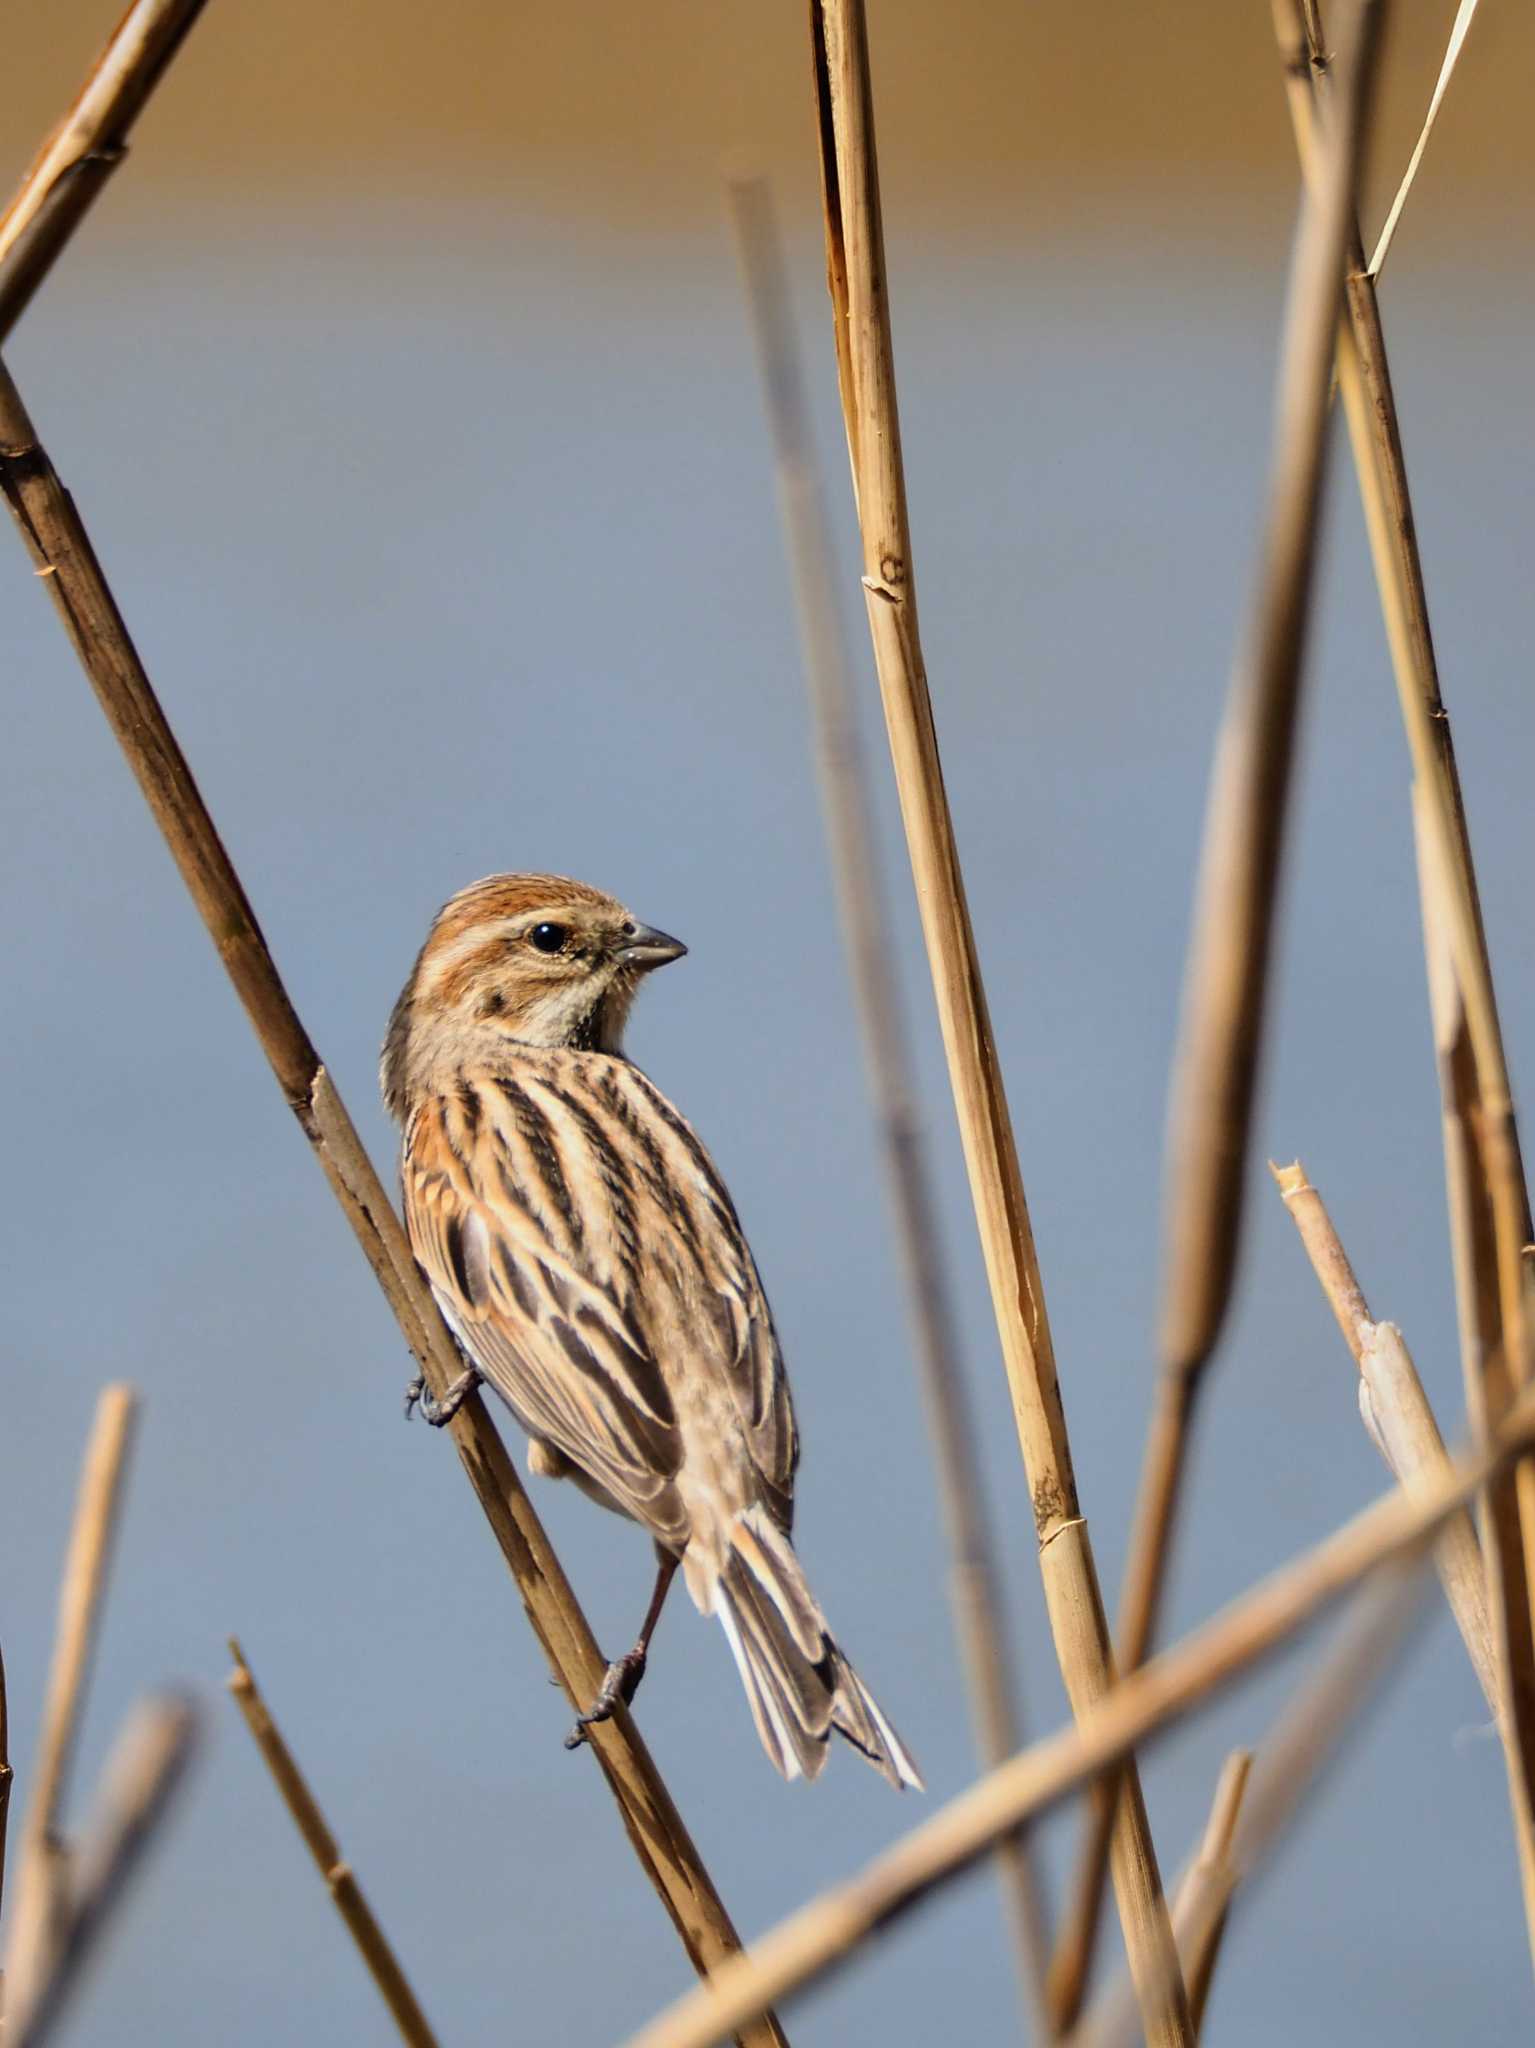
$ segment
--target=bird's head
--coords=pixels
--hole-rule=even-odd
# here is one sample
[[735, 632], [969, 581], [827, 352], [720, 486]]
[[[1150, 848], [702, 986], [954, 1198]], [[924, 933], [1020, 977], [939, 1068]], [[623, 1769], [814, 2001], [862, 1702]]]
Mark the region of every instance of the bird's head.
[[459, 892], [439, 911], [392, 1017], [380, 1071], [385, 1100], [398, 1116], [426, 1058], [434, 1062], [496, 1037], [536, 1046], [617, 1051], [638, 983], [646, 973], [685, 954], [684, 944], [635, 919], [621, 902], [565, 876], [513, 874], [488, 877]]

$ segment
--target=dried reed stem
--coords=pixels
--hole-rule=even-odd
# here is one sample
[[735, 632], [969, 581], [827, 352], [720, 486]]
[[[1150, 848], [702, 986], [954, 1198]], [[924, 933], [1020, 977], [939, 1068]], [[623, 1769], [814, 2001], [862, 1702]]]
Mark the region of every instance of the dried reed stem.
[[1350, 12], [1343, 76], [1316, 181], [1303, 206], [1285, 321], [1268, 501], [1255, 597], [1235, 665], [1212, 778], [1170, 1118], [1167, 1275], [1161, 1346], [1167, 1370], [1194, 1374], [1214, 1346], [1231, 1293], [1282, 858], [1324, 473], [1333, 349], [1380, 11], [1368, 0]]
[[31, 1794], [20, 1835], [20, 1853], [6, 1963], [12, 1986], [45, 1975], [65, 1911], [69, 1879], [60, 1818], [88, 1681], [97, 1644], [105, 1589], [112, 1558], [138, 1403], [133, 1387], [114, 1383], [101, 1391], [83, 1462], [73, 1522], [60, 1585], [53, 1651], [44, 1702]]
[[[1306, 197], [1297, 234], [1281, 348], [1267, 503], [1254, 595], [1235, 660], [1211, 780], [1173, 1081], [1167, 1144], [1165, 1277], [1158, 1379], [1128, 1551], [1115, 1646], [1121, 1670], [1134, 1668], [1154, 1637], [1178, 1509], [1196, 1397], [1229, 1303], [1236, 1269], [1253, 1103], [1260, 1056], [1321, 508], [1334, 337], [1379, 37], [1379, 7], [1365, 0], [1348, 11], [1339, 96], [1316, 181]], [[1095, 1792], [1051, 1978], [1057, 2020], [1067, 2026], [1079, 2008], [1096, 1939], [1113, 1783]]]
[[44, 143], [0, 221], [0, 346], [5, 340], [110, 176], [127, 154], [129, 133], [143, 106], [203, 8], [206, 0], [135, 0], [108, 41], [70, 110]]
[[1173, 1911], [1175, 1933], [1196, 1921], [1204, 1895], [1215, 1890], [1221, 1895], [1221, 1908], [1211, 1921], [1208, 1937], [1199, 1944], [1197, 1955], [1191, 1955], [1180, 1937], [1180, 1954], [1183, 1959], [1193, 2022], [1197, 2033], [1202, 2029], [1209, 1991], [1227, 1919], [1227, 1908], [1234, 1879], [1231, 1851], [1234, 1834], [1253, 1759], [1251, 1751], [1239, 1749], [1228, 1755], [1220, 1776], [1204, 1836], [1187, 1876], [1178, 1886]]
[[[1374, 278], [1367, 274], [1357, 224], [1352, 235], [1337, 367], [1395, 679], [1414, 770], [1414, 821], [1444, 1120], [1447, 1186], [1468, 1410], [1478, 1428], [1493, 1424], [1531, 1376], [1530, 1288], [1524, 1250], [1532, 1233], [1530, 1210], [1477, 884], [1449, 723], [1440, 692], [1399, 426]], [[1485, 1558], [1499, 1667], [1505, 1746], [1527, 1921], [1535, 1951], [1535, 1630], [1530, 1615], [1535, 1573], [1535, 1467], [1527, 1460], [1493, 1487], [1482, 1507]], [[1328, 73], [1319, 21], [1292, 3], [1276, 12], [1300, 163], [1310, 176], [1315, 158], [1316, 91]]]
[[366, 1901], [352, 1869], [345, 1860], [254, 1679], [237, 1639], [228, 1639], [235, 1667], [227, 1682], [261, 1754], [341, 1916], [404, 2041], [414, 2048], [436, 2048], [436, 2038], [394, 1953]]
[[[1339, 1628], [1337, 1642], [1266, 1740], [1248, 1783], [1224, 1855], [1201, 1869], [1197, 1860], [1174, 1912], [1180, 1951], [1192, 1998], [1222, 1933], [1237, 1886], [1247, 1886], [1297, 1817], [1341, 1746], [1360, 1724], [1361, 1711], [1421, 1609], [1419, 1574], [1399, 1564], [1387, 1567], [1354, 1598]], [[1130, 1985], [1124, 1981], [1096, 2001], [1068, 2048], [1130, 2048], [1136, 2038], [1136, 2011]]]
[[[0, 1906], [3, 1906], [9, 1809], [14, 1773], [9, 1758], [8, 1702], [3, 1653], [0, 1653]], [[0, 1972], [0, 2024], [3, 2024], [4, 2002], [4, 1978]]]
[[[38, 440], [11, 379], [0, 367], [0, 485], [111, 727], [117, 736], [294, 1114], [317, 1157], [432, 1391], [441, 1397], [462, 1369], [459, 1355], [416, 1266], [401, 1226], [330, 1077], [294, 1009], [245, 894], [135, 650], [74, 506]], [[594, 1696], [607, 1665], [481, 1399], [467, 1400], [448, 1426], [473, 1488], [518, 1586], [528, 1618], [570, 1703], [585, 1708]], [[712, 1969], [740, 1945], [733, 1926], [631, 1717], [622, 1710], [591, 1731], [593, 1749], [614, 1793], [632, 1844], [700, 1973]], [[751, 2036], [761, 2045], [783, 2039], [770, 2017]]]
[[[1463, 1373], [1472, 1428], [1485, 1437], [1518, 1398], [1502, 1339], [1504, 1330], [1497, 1239], [1478, 1141], [1484, 1136], [1475, 1058], [1448, 932], [1450, 916], [1441, 838], [1433, 831], [1430, 800], [1421, 782], [1414, 782], [1413, 803], [1430, 1005], [1439, 1064], [1447, 1191]], [[1510, 1475], [1498, 1475], [1480, 1504], [1482, 1546], [1498, 1671], [1498, 1694], [1511, 1808], [1528, 1934], [1535, 1953], [1535, 1644], [1530, 1633], [1530, 1591], [1535, 1582], [1526, 1548], [1535, 1525], [1527, 1488], [1532, 1466], [1527, 1459]]]
[[[1373, 1319], [1353, 1269], [1321, 1197], [1298, 1160], [1289, 1166], [1270, 1169], [1360, 1373], [1359, 1402], [1362, 1421], [1388, 1466], [1403, 1485], [1411, 1487], [1443, 1471], [1450, 1460], [1429, 1401], [1399, 1328]], [[1449, 1518], [1435, 1545], [1435, 1560], [1443, 1588], [1494, 1720], [1503, 1723], [1496, 1656], [1487, 1606], [1485, 1573], [1471, 1513], [1464, 1510]]]
[[188, 1701], [172, 1697], [148, 1700], [135, 1711], [108, 1760], [93, 1824], [82, 1842], [56, 1942], [41, 1974], [14, 1983], [15, 1994], [5, 2033], [7, 2048], [39, 2048], [51, 2033], [141, 1855], [161, 1823], [196, 1745], [197, 1715]]
[[[636, 2035], [626, 2048], [710, 2048], [746, 2015], [788, 1995], [840, 1964], [895, 1917], [986, 1855], [1005, 1832], [1059, 1802], [1264, 1657], [1368, 1574], [1385, 1568], [1392, 1590], [1365, 1610], [1374, 1618], [1385, 1604], [1399, 1623], [1405, 1563], [1421, 1554], [1445, 1519], [1535, 1440], [1535, 1389], [1519, 1398], [1492, 1448], [1472, 1450], [1414, 1496], [1397, 1487], [1174, 1646], [1126, 1676], [1079, 1722], [1032, 1746], [956, 1798], [845, 1884], [811, 1901]], [[1385, 1622], [1353, 1649], [1353, 1660], [1378, 1668]], [[1341, 1726], [1336, 1709], [1319, 1730], [1336, 1737]]]
[[[1252, 1752], [1241, 1748], [1228, 1754], [1218, 1779], [1210, 1813], [1199, 1844], [1185, 1863], [1172, 1889], [1172, 1920], [1182, 1962], [1196, 2035], [1201, 2029], [1226, 1917], [1223, 1911], [1213, 1925], [1208, 1939], [1194, 1947], [1186, 1938], [1205, 1890], [1230, 1869], [1230, 1846], [1252, 1762]], [[1135, 1993], [1128, 1977], [1121, 1977], [1099, 1996], [1066, 2038], [1063, 2048], [1096, 2048], [1136, 2031]]]
[[[816, 760], [842, 920], [934, 1455], [949, 1550], [949, 1597], [981, 1763], [995, 1767], [1021, 1747], [1022, 1732], [1010, 1677], [1006, 1626], [956, 1325], [897, 980], [848, 662], [831, 565], [834, 557], [792, 317], [788, 277], [768, 183], [764, 178], [731, 177], [727, 193], [774, 451], [779, 499], [814, 723]], [[1019, 1971], [1036, 2037], [1052, 2037], [1044, 1986], [1048, 1936], [1040, 1885], [1026, 1834], [1004, 1841], [998, 1859]]]
[[[862, 0], [811, 0], [828, 261], [840, 385], [863, 548], [863, 587], [893, 763], [972, 1194], [1032, 1498], [1042, 1574], [1057, 1655], [1074, 1714], [1084, 1715], [1112, 1684], [1110, 1642], [1086, 1524], [1079, 1503], [1038, 1264], [943, 780], [918, 627], [890, 327], [866, 25]], [[1136, 1981], [1174, 1988], [1145, 2009], [1149, 2035], [1156, 2044], [1188, 2043], [1191, 2033], [1143, 1798], [1131, 1766], [1110, 1856], [1120, 1914]]]

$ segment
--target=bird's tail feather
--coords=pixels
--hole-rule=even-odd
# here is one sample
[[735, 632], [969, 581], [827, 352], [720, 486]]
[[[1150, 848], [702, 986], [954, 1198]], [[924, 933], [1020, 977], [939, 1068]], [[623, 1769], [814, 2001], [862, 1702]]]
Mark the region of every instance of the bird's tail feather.
[[718, 1580], [716, 1606], [732, 1649], [763, 1746], [784, 1778], [815, 1778], [822, 1768], [833, 1728], [861, 1752], [893, 1786], [922, 1789], [922, 1779], [899, 1737], [832, 1638], [789, 1541], [760, 1507], [753, 1507], [734, 1518]]

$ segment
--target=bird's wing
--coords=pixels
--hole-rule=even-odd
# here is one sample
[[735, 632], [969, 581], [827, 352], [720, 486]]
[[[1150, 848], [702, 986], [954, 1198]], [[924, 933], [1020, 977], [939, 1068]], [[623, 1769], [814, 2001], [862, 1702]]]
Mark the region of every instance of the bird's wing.
[[605, 1271], [603, 1207], [587, 1184], [586, 1163], [561, 1144], [532, 1093], [512, 1083], [486, 1082], [420, 1105], [407, 1125], [402, 1170], [406, 1218], [414, 1252], [450, 1325], [472, 1359], [533, 1436], [550, 1441], [612, 1496], [615, 1504], [663, 1538], [682, 1539], [686, 1519], [672, 1483], [683, 1451], [671, 1399], [645, 1338]]
[[[612, 1057], [591, 1069], [590, 1090], [594, 1106], [629, 1161], [653, 1210], [664, 1210], [675, 1247], [670, 1265], [682, 1268], [683, 1282], [671, 1288], [689, 1360], [727, 1388], [745, 1436], [763, 1500], [780, 1527], [789, 1531], [799, 1443], [786, 1373], [769, 1306], [748, 1245], [723, 1181], [695, 1131], [667, 1097], [630, 1061]], [[655, 1280], [651, 1280], [648, 1321], [656, 1316]]]

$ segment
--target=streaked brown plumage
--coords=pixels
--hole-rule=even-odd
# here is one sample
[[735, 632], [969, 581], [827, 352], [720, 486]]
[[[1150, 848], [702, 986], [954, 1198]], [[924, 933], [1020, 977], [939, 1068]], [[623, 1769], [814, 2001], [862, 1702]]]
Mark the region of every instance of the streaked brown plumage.
[[534, 1471], [573, 1478], [592, 1498], [643, 1525], [665, 1564], [637, 1664], [676, 1559], [696, 1605], [724, 1623], [764, 1747], [785, 1777], [817, 1776], [835, 1728], [897, 1785], [921, 1783], [900, 1741], [835, 1644], [789, 1543], [798, 1437], [772, 1318], [729, 1195], [689, 1123], [621, 1051], [622, 1032], [640, 977], [686, 950], [596, 890], [559, 876], [498, 875], [470, 886], [440, 912], [392, 1017], [380, 1072], [386, 1103], [403, 1127], [402, 1178], [410, 1242], [464, 1351], [530, 1434]]

